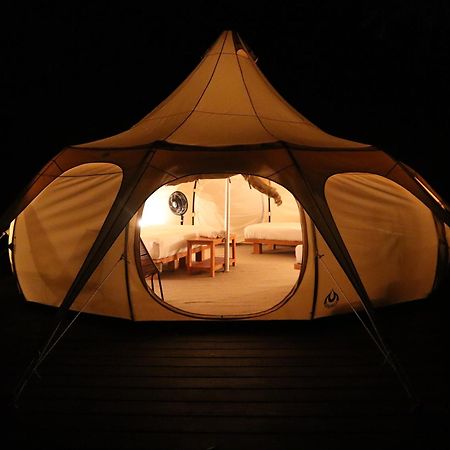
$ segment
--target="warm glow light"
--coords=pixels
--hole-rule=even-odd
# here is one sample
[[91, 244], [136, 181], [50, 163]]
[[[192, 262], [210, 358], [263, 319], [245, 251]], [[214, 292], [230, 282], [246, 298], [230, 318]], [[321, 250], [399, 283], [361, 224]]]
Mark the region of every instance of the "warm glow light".
[[174, 190], [174, 186], [162, 186], [149, 197], [145, 203], [142, 216], [139, 222], [139, 226], [158, 225], [168, 223], [171, 214], [168, 203], [168, 199], [170, 195]]

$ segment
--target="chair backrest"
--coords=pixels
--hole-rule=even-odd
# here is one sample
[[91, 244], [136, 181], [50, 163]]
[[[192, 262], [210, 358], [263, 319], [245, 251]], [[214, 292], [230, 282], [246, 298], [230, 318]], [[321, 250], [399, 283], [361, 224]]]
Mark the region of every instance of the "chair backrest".
[[154, 275], [159, 272], [159, 271], [156, 265], [153, 261], [148, 252], [142, 240], [140, 240], [140, 254], [141, 264], [143, 272], [145, 278], [149, 278], [147, 277]]
[[141, 238], [140, 241], [140, 255], [141, 265], [143, 273], [145, 279], [150, 278], [151, 280], [151, 287], [152, 291], [156, 294], [154, 287], [154, 278], [156, 274], [159, 286], [160, 294], [161, 299], [164, 300], [163, 289], [161, 280], [160, 271], [157, 266], [154, 262], [144, 244]]

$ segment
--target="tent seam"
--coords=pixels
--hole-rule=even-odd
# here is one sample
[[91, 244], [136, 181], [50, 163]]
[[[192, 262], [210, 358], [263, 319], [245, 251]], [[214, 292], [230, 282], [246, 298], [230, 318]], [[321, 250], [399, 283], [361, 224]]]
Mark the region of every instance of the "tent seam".
[[[270, 131], [267, 128], [262, 121], [256, 109], [249, 92], [243, 73], [239, 58], [236, 52], [235, 54], [236, 60], [238, 65], [241, 76], [241, 79], [243, 83], [248, 99], [255, 114], [255, 116], [262, 127], [267, 133], [278, 141], [279, 137], [275, 135]], [[255, 64], [253, 61], [252, 59], [253, 64]]]
[[209, 79], [206, 85], [198, 99], [196, 103], [185, 119], [170, 132], [164, 139], [165, 140], [169, 139], [175, 132], [183, 126], [192, 115], [203, 97], [203, 96], [208, 88], [213, 78], [222, 54], [222, 50], [224, 47], [227, 38], [227, 34], [223, 40], [221, 52], [220, 52], [213, 69]]

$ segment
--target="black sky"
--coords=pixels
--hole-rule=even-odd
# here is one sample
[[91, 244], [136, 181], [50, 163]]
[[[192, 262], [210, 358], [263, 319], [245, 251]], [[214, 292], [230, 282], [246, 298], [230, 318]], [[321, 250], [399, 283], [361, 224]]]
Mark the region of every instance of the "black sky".
[[[130, 127], [173, 91], [198, 63], [202, 55], [224, 29], [237, 30], [258, 57], [258, 65], [277, 90], [298, 110], [327, 133], [377, 146], [416, 169], [448, 200], [450, 192], [445, 158], [450, 148], [449, 59], [450, 1], [420, 1], [361, 2], [298, 0], [288, 7], [275, 2], [250, 7], [242, 3], [225, 2], [167, 3], [125, 1], [117, 2], [93, 1], [87, 2], [36, 2], [30, 5], [11, 4], [3, 9], [1, 29], [2, 62], [1, 81], [1, 117], [3, 140], [2, 210], [48, 160], [66, 145], [87, 142], [118, 133]], [[6, 182], [6, 173], [14, 174], [12, 182]]]

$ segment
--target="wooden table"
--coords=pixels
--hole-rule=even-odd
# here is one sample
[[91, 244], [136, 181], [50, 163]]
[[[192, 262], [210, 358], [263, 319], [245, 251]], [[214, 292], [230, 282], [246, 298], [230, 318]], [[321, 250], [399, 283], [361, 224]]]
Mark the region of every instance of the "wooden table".
[[[188, 272], [191, 273], [197, 271], [208, 271], [211, 277], [215, 277], [215, 271], [224, 267], [224, 263], [225, 261], [224, 256], [217, 256], [216, 251], [217, 246], [225, 243], [225, 239], [221, 237], [217, 238], [197, 237], [199, 238], [189, 239], [187, 241], [187, 251], [186, 264]], [[236, 242], [235, 235], [230, 235], [231, 251], [231, 257], [229, 257], [229, 261], [232, 266], [236, 266]], [[194, 247], [196, 247], [196, 261], [191, 260], [194, 252]], [[209, 258], [205, 260], [205, 253], [209, 248]], [[201, 246], [201, 252], [198, 252], [198, 246]]]

